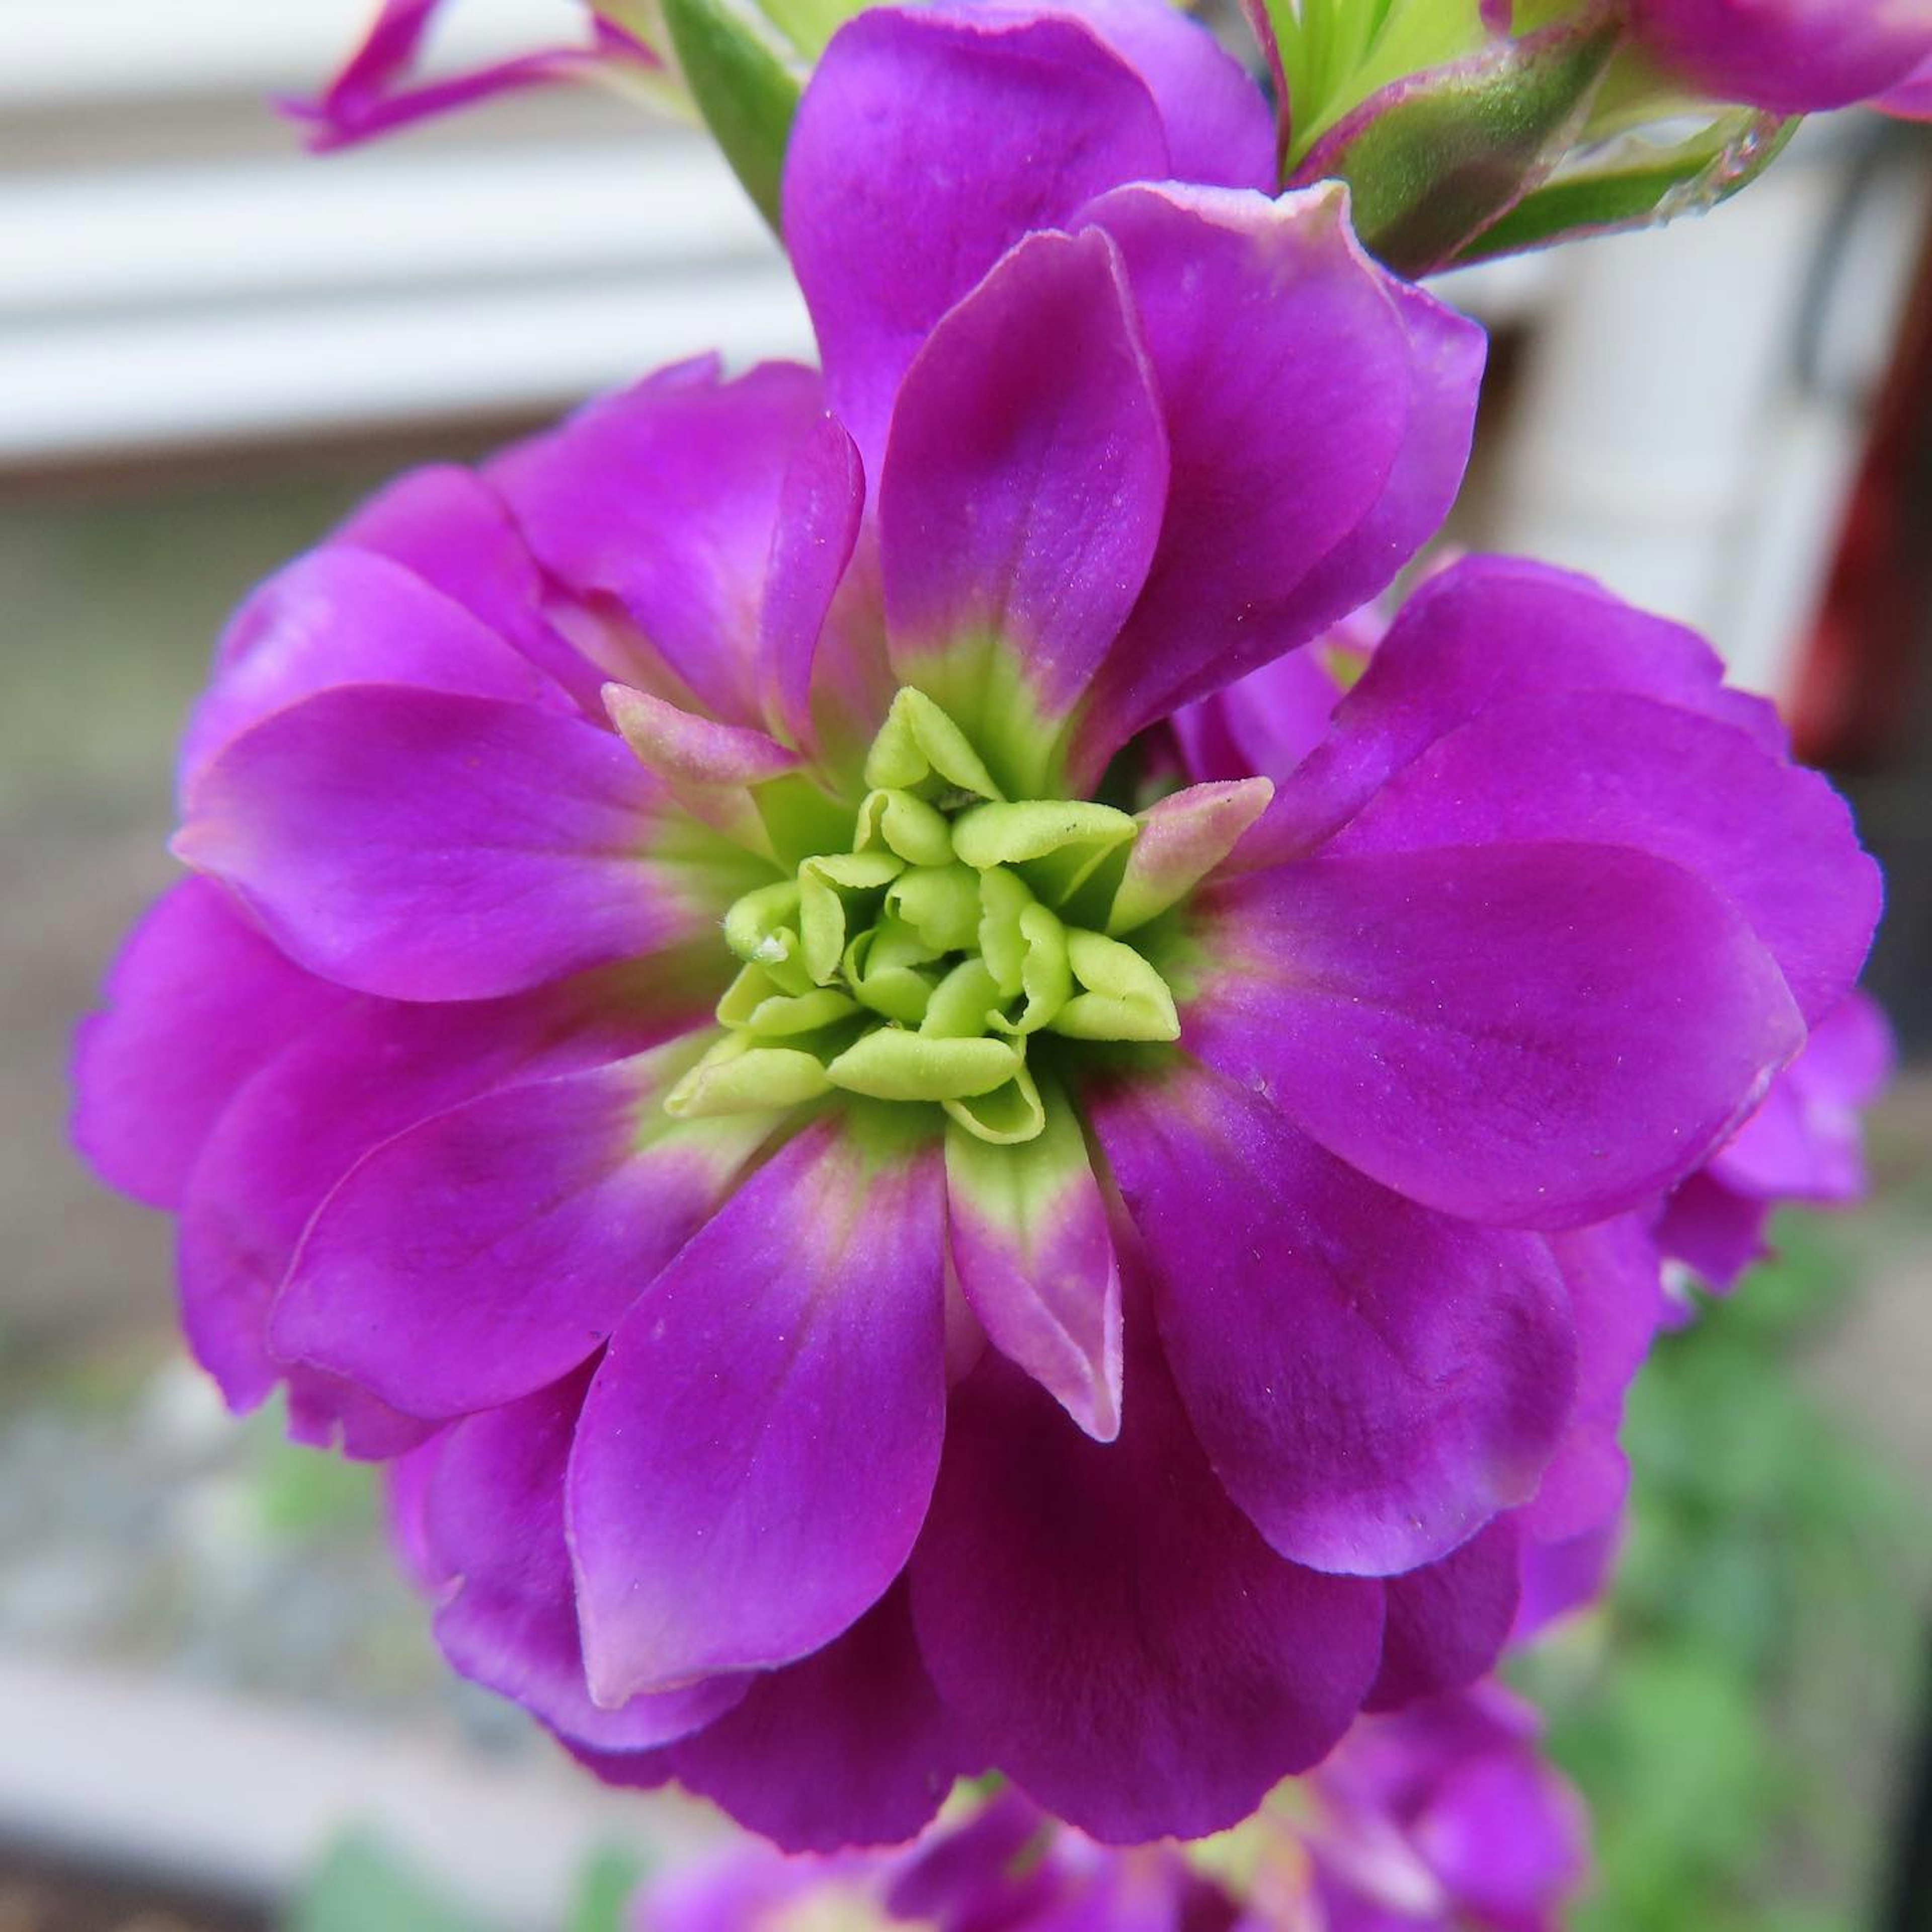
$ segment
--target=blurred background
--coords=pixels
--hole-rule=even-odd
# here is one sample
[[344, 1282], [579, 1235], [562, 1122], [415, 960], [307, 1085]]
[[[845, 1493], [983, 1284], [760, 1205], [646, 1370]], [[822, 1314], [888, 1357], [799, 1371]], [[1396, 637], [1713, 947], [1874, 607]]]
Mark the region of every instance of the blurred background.
[[[94, 1186], [64, 1146], [68, 1040], [118, 935], [166, 880], [171, 747], [222, 619], [248, 587], [404, 464], [476, 454], [584, 394], [710, 344], [738, 362], [809, 350], [804, 318], [772, 244], [704, 143], [595, 92], [526, 94], [326, 161], [304, 158], [268, 98], [314, 88], [365, 24], [368, 0], [4, 0], [0, 52], [0, 1932], [418, 1932], [608, 1928], [636, 1872], [712, 1828], [696, 1808], [604, 1793], [563, 1766], [511, 1711], [451, 1680], [382, 1550], [378, 1499], [365, 1472], [282, 1444], [272, 1415], [234, 1424], [175, 1345], [167, 1226]], [[1829, 1932], [1932, 1925], [1923, 1665], [1932, 1618], [1932, 196], [1928, 135], [1855, 115], [1812, 124], [1763, 184], [1695, 223], [1485, 269], [1444, 286], [1492, 327], [1496, 354], [1476, 466], [1453, 536], [1573, 563], [1706, 630], [1849, 790], [1891, 879], [1892, 908], [1869, 979], [1900, 1031], [1906, 1064], [1870, 1130], [1875, 1198], [1852, 1217], [1787, 1216], [1778, 1262], [1660, 1348], [1630, 1418], [1639, 1504], [1616, 1594], [1523, 1666], [1598, 1816], [1600, 1876], [1577, 1922], [1602, 1932]], [[464, 0], [437, 58], [461, 65], [576, 32], [570, 0]]]

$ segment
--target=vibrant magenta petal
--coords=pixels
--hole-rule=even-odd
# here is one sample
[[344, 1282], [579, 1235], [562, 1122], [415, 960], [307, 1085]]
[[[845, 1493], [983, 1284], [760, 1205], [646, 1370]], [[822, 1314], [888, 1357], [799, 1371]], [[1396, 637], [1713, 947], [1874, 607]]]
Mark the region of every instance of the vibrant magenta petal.
[[595, 1749], [624, 1750], [658, 1746], [710, 1722], [744, 1696], [746, 1680], [716, 1678], [659, 1696], [636, 1698], [614, 1711], [592, 1703], [586, 1684], [564, 1525], [564, 1486], [568, 1451], [589, 1375], [587, 1372], [458, 1424], [438, 1446], [424, 1499], [424, 1540], [431, 1559], [446, 1580], [434, 1628], [445, 1655], [460, 1673], [522, 1704], [569, 1740]]
[[613, 602], [635, 627], [628, 637], [607, 636], [599, 662], [606, 674], [676, 700], [689, 695], [724, 722], [758, 726], [764, 722], [760, 617], [782, 491], [795, 453], [823, 418], [820, 379], [796, 364], [770, 364], [730, 382], [719, 382], [711, 364], [680, 366], [586, 406], [560, 428], [496, 459], [486, 476], [508, 503], [538, 560], [584, 602]]
[[[286, 1370], [266, 1345], [269, 1309], [310, 1219], [332, 1188], [371, 1148], [436, 1113], [510, 1080], [536, 1078], [638, 1051], [679, 1022], [674, 1012], [640, 1018], [621, 988], [577, 986], [503, 1001], [429, 1007], [356, 1000], [290, 1044], [238, 1091], [194, 1167], [182, 1204], [179, 1256], [184, 1323], [194, 1352], [237, 1408], [259, 1403]], [[292, 1408], [309, 1405], [305, 1434], [322, 1432], [342, 1389], [313, 1370], [291, 1372]], [[351, 1435], [352, 1453], [380, 1453], [372, 1438]]]
[[416, 688], [361, 686], [323, 692], [268, 718], [230, 744], [195, 784], [174, 848], [188, 863], [230, 886], [290, 955], [327, 978], [389, 997], [419, 1000], [475, 999], [515, 992], [578, 969], [658, 951], [705, 929], [713, 917], [650, 858], [663, 792], [616, 736], [575, 718], [494, 700]]
[[1364, 1706], [1371, 1712], [1388, 1711], [1466, 1687], [1490, 1670], [1508, 1637], [1519, 1604], [1520, 1531], [1514, 1518], [1505, 1515], [1445, 1558], [1388, 1582], [1384, 1639], [1381, 1670]]
[[992, 1354], [953, 1395], [941, 1476], [912, 1567], [914, 1609], [921, 1647], [943, 1697], [989, 1759], [1048, 1810], [1107, 1843], [1207, 1834], [1238, 1822], [1281, 1777], [1318, 1760], [1346, 1729], [1376, 1670], [1382, 1626], [1380, 1585], [1308, 1572], [1276, 1556], [1219, 1488], [1190, 1432], [1142, 1308], [1129, 1312], [1124, 1426], [1114, 1444], [1095, 1444], [1024, 1373]]
[[800, 440], [783, 481], [760, 615], [759, 650], [764, 681], [763, 707], [766, 722], [800, 748], [812, 748], [818, 741], [814, 692], [832, 715], [829, 722], [842, 736], [861, 742], [884, 717], [893, 688], [882, 651], [868, 652], [852, 628], [829, 622], [834, 602], [859, 539], [866, 500], [866, 478], [856, 446], [837, 418], [826, 414]]
[[1265, 1101], [1242, 1087], [1184, 1064], [1164, 1077], [1123, 1078], [1090, 1093], [1089, 1112], [1147, 1257], [1163, 1344], [1194, 1430], [1226, 1491], [1282, 1555], [1326, 1570], [1388, 1575], [1445, 1556], [1502, 1509], [1528, 1498], [1568, 1419], [1574, 1380], [1574, 1342], [1562, 1283], [1541, 1242], [1448, 1220], [1366, 1180], [1306, 1139]]
[[670, 1760], [679, 1781], [720, 1804], [740, 1822], [791, 1852], [831, 1852], [852, 1844], [894, 1844], [910, 1838], [932, 1819], [959, 1774], [974, 1769], [926, 1672], [914, 1635], [904, 1582], [897, 1583], [844, 1634], [803, 1660], [758, 1678], [736, 1708], [675, 1748]]
[[368, 1154], [331, 1192], [305, 1234], [274, 1311], [271, 1334], [276, 1352], [355, 1381], [405, 1412], [441, 1419], [512, 1401], [554, 1382], [598, 1349], [652, 1278], [709, 1216], [773, 1124], [761, 1114], [674, 1124], [662, 1112], [664, 1094], [694, 1058], [694, 1046], [680, 1041], [622, 1062], [493, 1091], [429, 1118]]
[[1055, 9], [1082, 20], [1140, 76], [1153, 95], [1166, 129], [1173, 178], [1202, 184], [1268, 190], [1275, 183], [1275, 146], [1272, 115], [1260, 87], [1202, 23], [1166, 0], [1059, 0]]
[[[886, 606], [895, 668], [902, 680], [952, 696], [946, 660], [959, 658], [956, 680], [983, 692], [988, 685], [976, 663], [992, 640], [1017, 654], [1042, 712], [1052, 721], [1064, 718], [1082, 695], [1138, 596], [1160, 530], [1168, 478], [1166, 438], [1148, 368], [1128, 310], [1116, 251], [1103, 234], [1030, 236], [942, 319], [908, 371], [894, 412], [881, 488], [880, 514]], [[950, 711], [975, 742], [986, 742], [1000, 720], [962, 715], [956, 700]]]
[[459, 606], [400, 566], [362, 550], [338, 545], [310, 553], [269, 579], [244, 604], [221, 640], [212, 686], [196, 706], [182, 745], [179, 784], [184, 796], [216, 755], [249, 727], [316, 692], [345, 686], [394, 684], [561, 708], [562, 694], [524, 656]]
[[993, 1144], [956, 1126], [948, 1129], [946, 1149], [950, 1250], [962, 1293], [994, 1346], [1037, 1379], [1090, 1436], [1110, 1442], [1119, 1431], [1121, 1373], [1120, 1284], [1103, 1202], [1073, 1111], [1056, 1101], [1039, 1138], [1018, 1145]]
[[599, 715], [596, 695], [603, 676], [554, 627], [544, 614], [548, 592], [542, 574], [499, 495], [476, 472], [455, 464], [436, 464], [410, 471], [359, 507], [331, 536], [330, 545], [370, 551], [399, 564], [464, 608], [549, 674], [592, 716]]
[[601, 700], [610, 722], [641, 764], [664, 786], [671, 814], [681, 812], [748, 850], [773, 858], [770, 827], [752, 788], [796, 770], [798, 754], [754, 727], [722, 724], [630, 687], [613, 682], [603, 687]]
[[1332, 1152], [1413, 1200], [1478, 1220], [1550, 1228], [1606, 1217], [1666, 1188], [1728, 1131], [1802, 1040], [1802, 1024], [1775, 964], [1732, 908], [1688, 873], [1645, 854], [1597, 846], [1546, 844], [1326, 858], [1232, 880], [1202, 894], [1200, 934], [1212, 968], [1183, 1015], [1184, 1043], [1241, 1082], [1252, 1084]]
[[1772, 755], [1735, 727], [1647, 697], [1599, 691], [1540, 693], [1497, 704], [1431, 746], [1396, 774], [1330, 844], [1335, 853], [1424, 850], [1438, 846], [1570, 840], [1651, 851], [1714, 886], [1738, 907], [1780, 966], [1802, 1012], [1814, 1019], [1840, 1003], [1865, 957], [1880, 907], [1877, 868], [1861, 850], [1846, 804], [1822, 778]]
[[75, 1044], [74, 1137], [80, 1150], [110, 1184], [158, 1208], [178, 1208], [192, 1166], [232, 1095], [261, 1065], [340, 1007], [347, 996], [292, 964], [240, 916], [226, 895], [207, 881], [190, 879], [176, 884], [149, 910], [129, 937], [106, 982], [104, 1010], [82, 1021]]
[[1727, 1290], [1744, 1271], [1766, 1258], [1771, 1252], [1768, 1234], [1773, 1204], [1767, 1199], [1732, 1191], [1706, 1170], [1694, 1174], [1670, 1194], [1660, 1213], [1654, 1233], [1663, 1252], [1691, 1268], [1708, 1286]]
[[752, 1178], [657, 1279], [618, 1329], [587, 1400], [572, 1471], [571, 1520], [591, 1682], [599, 1696], [616, 1698], [726, 1670], [770, 1668], [818, 1650], [876, 1601], [908, 1556], [931, 1490], [944, 1424], [943, 1202], [938, 1148], [875, 1157], [833, 1120], [810, 1128]]
[[1548, 692], [1632, 692], [1732, 724], [1780, 757], [1789, 748], [1774, 710], [1763, 700], [1724, 687], [1722, 661], [1694, 632], [1622, 602], [1592, 580], [1518, 558], [1479, 556], [1457, 560], [1417, 586], [1375, 650], [1366, 671], [1335, 712], [1333, 734], [1299, 764], [1244, 854], [1257, 866], [1312, 851], [1361, 808], [1390, 777], [1436, 741], [1494, 705]]
[[1359, 249], [1346, 226], [1346, 192], [1330, 187], [1270, 200], [1250, 193], [1144, 185], [1120, 189], [1087, 212], [1119, 244], [1168, 425], [1173, 481], [1160, 548], [1141, 600], [1099, 680], [1082, 733], [1082, 766], [1096, 771], [1119, 742], [1172, 710], [1311, 638], [1378, 589], [1439, 521], [1460, 479], [1480, 372], [1480, 333], [1421, 298], [1397, 299], [1393, 283]]
[[790, 138], [784, 182], [783, 230], [818, 335], [831, 401], [875, 473], [899, 380], [929, 330], [1013, 244], [1032, 230], [1065, 226], [1088, 200], [1124, 182], [1163, 178], [1172, 165], [1159, 112], [1145, 83], [1087, 28], [1070, 18], [960, 17], [934, 10], [878, 8], [859, 15], [833, 36], [806, 90]]
[[1598, 1600], [1605, 1586], [1621, 1543], [1622, 1523], [1614, 1519], [1560, 1544], [1546, 1544], [1525, 1538], [1521, 1552], [1521, 1592], [1517, 1616], [1510, 1636], [1512, 1644], [1522, 1644], [1558, 1619]]
[[1932, 58], [1929, 58], [1913, 70], [1899, 85], [1888, 91], [1876, 104], [1885, 112], [1898, 118], [1918, 121], [1932, 120]]
[[1635, 0], [1634, 31], [1651, 58], [1692, 86], [1718, 100], [1744, 102], [1784, 114], [1801, 114], [1845, 106], [1879, 95], [1903, 82], [1932, 54], [1932, 8], [1922, 0], [1888, 0], [1888, 4], [1846, 4], [1846, 0]]
[[1618, 1400], [1648, 1352], [1664, 1314], [1664, 1304], [1658, 1250], [1642, 1215], [1632, 1215], [1551, 1236], [1550, 1244], [1568, 1292], [1579, 1343], [1578, 1404], [1586, 1408]]
[[1325, 737], [1341, 691], [1316, 647], [1295, 650], [1262, 666], [1237, 682], [1175, 712], [1171, 722], [1188, 775], [1197, 782], [1232, 781], [1257, 773], [1280, 784]]
[[1563, 1542], [1616, 1519], [1624, 1503], [1629, 1487], [1630, 1466], [1618, 1441], [1623, 1410], [1620, 1397], [1579, 1411], [1546, 1470], [1534, 1497], [1514, 1514], [1526, 1538], [1544, 1542]]

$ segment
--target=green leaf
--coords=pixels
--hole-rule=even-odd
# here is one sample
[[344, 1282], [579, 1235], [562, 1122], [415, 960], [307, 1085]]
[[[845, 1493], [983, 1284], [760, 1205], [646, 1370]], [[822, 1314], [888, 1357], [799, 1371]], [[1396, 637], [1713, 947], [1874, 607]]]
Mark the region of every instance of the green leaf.
[[625, 1846], [610, 1846], [596, 1853], [578, 1875], [565, 1932], [626, 1932], [632, 1901], [646, 1872], [644, 1861]]
[[1558, 164], [1574, 141], [1621, 37], [1622, 27], [1612, 23], [1561, 29], [1498, 46], [1477, 58], [1399, 81], [1371, 98], [1309, 157], [1298, 179], [1339, 176], [1351, 184], [1354, 225], [1366, 245], [1396, 272], [1412, 276], [1432, 272], [1459, 259]]
[[1798, 121], [1742, 110], [1724, 116], [1690, 140], [1664, 149], [1639, 149], [1618, 162], [1582, 169], [1544, 184], [1460, 250], [1454, 265], [1462, 266], [1533, 249], [1581, 236], [1609, 233], [1654, 224], [1715, 207], [1758, 178], [1784, 149]]
[[326, 1854], [294, 1906], [287, 1932], [494, 1932], [494, 1924], [424, 1878], [407, 1860], [374, 1833], [356, 1828], [343, 1835]]
[[772, 40], [762, 18], [735, 8], [728, 0], [663, 0], [665, 22], [677, 62], [700, 113], [749, 196], [776, 232], [780, 226], [780, 190], [785, 151], [803, 81], [791, 58]]

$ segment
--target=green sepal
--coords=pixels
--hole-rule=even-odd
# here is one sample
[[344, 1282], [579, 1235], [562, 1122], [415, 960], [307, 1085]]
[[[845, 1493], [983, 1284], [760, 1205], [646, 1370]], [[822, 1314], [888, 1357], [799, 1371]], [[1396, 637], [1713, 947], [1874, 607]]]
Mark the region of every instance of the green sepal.
[[886, 890], [886, 910], [910, 926], [934, 956], [968, 949], [975, 943], [980, 914], [980, 875], [965, 866], [956, 863], [939, 867], [913, 866], [901, 874]]
[[761, 968], [784, 992], [802, 995], [814, 984], [802, 958], [797, 928], [801, 902], [800, 886], [796, 879], [776, 881], [742, 896], [731, 905], [724, 919], [724, 934], [728, 947], [742, 962]]
[[1068, 1000], [1050, 1023], [1050, 1030], [1064, 1036], [1090, 1040], [1170, 1042], [1178, 1037], [1180, 1026], [1172, 994], [1160, 974], [1138, 952], [1122, 942], [1092, 932], [1070, 928], [1066, 934], [1069, 964], [1082, 989]]
[[884, 1026], [861, 1036], [824, 1070], [831, 1084], [872, 1098], [903, 1102], [962, 1100], [992, 1092], [1008, 1082], [1023, 1061], [1020, 1049], [1005, 1041], [992, 1039], [943, 1038]]
[[1594, 94], [1618, 47], [1624, 28], [1616, 21], [1594, 21], [1499, 44], [1474, 58], [1399, 80], [1368, 99], [1307, 158], [1300, 178], [1338, 178], [1350, 184], [1353, 225], [1365, 247], [1400, 274], [1418, 277], [1448, 266], [1546, 178], [1566, 154], [1588, 116]]
[[1742, 110], [1723, 116], [1688, 140], [1664, 149], [1623, 146], [1624, 160], [1578, 169], [1538, 188], [1459, 253], [1453, 266], [1464, 266], [1544, 247], [1563, 240], [1645, 226], [1715, 207], [1756, 179], [1784, 149], [1799, 124], [1799, 118]]
[[781, 184], [787, 144], [802, 89], [802, 73], [761, 17], [726, 0], [662, 0], [664, 22], [676, 59], [697, 107], [746, 190], [776, 232], [781, 226]]
[[[889, 853], [871, 852], [822, 855], [805, 861], [798, 871], [798, 925], [803, 963], [814, 983], [830, 984], [836, 976], [854, 927], [853, 911], [872, 894], [880, 893], [903, 868], [903, 862]], [[860, 920], [858, 930], [870, 922], [868, 913]]]
[[[1047, 1110], [1030, 1070], [1022, 1062], [1010, 1080], [988, 1094], [942, 1102], [943, 1109], [962, 1133], [975, 1142], [998, 1146], [1015, 1146], [1034, 1140], [1047, 1125]], [[956, 1137], [949, 1130], [948, 1146]]]
[[744, 1034], [732, 1034], [716, 1043], [670, 1090], [663, 1102], [664, 1111], [676, 1120], [744, 1112], [781, 1110], [822, 1096], [832, 1085], [824, 1065], [814, 1054], [795, 1048], [757, 1046]]
[[1004, 1003], [1002, 992], [982, 958], [974, 957], [964, 960], [953, 968], [934, 991], [921, 1023], [921, 1031], [931, 1038], [978, 1038], [986, 1034]]
[[860, 807], [854, 842], [856, 850], [885, 849], [911, 864], [925, 867], [942, 867], [951, 863], [955, 855], [947, 822], [942, 812], [914, 793], [899, 788], [878, 788], [868, 793]]
[[940, 784], [992, 801], [1005, 796], [963, 731], [938, 704], [921, 691], [907, 686], [896, 693], [886, 718], [868, 752], [863, 773], [868, 788], [911, 790]]
[[979, 869], [1047, 859], [1070, 847], [1080, 848], [1083, 866], [1089, 870], [1088, 848], [1100, 848], [1092, 862], [1134, 838], [1137, 828], [1132, 816], [1107, 805], [1078, 801], [990, 802], [962, 812], [951, 827], [953, 848], [961, 861]]

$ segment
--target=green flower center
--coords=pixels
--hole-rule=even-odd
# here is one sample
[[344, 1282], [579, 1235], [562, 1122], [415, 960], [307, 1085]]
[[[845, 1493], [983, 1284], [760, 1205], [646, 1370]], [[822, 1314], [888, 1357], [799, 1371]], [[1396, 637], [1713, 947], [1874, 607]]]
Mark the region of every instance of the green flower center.
[[1007, 800], [963, 732], [937, 704], [916, 689], [902, 688], [868, 754], [848, 849], [803, 858], [793, 876], [746, 892], [726, 914], [724, 936], [742, 967], [716, 1010], [725, 1034], [667, 1097], [670, 1112], [687, 1117], [798, 1104], [837, 1090], [885, 1101], [934, 1103], [979, 1138], [1006, 1144], [1034, 1139], [1046, 1116], [1028, 1061], [1029, 1043], [1043, 1034], [1084, 1041], [1171, 1042], [1180, 1030], [1172, 994], [1162, 976], [1134, 946], [1105, 932], [1140, 825], [1130, 814], [1099, 802]]

